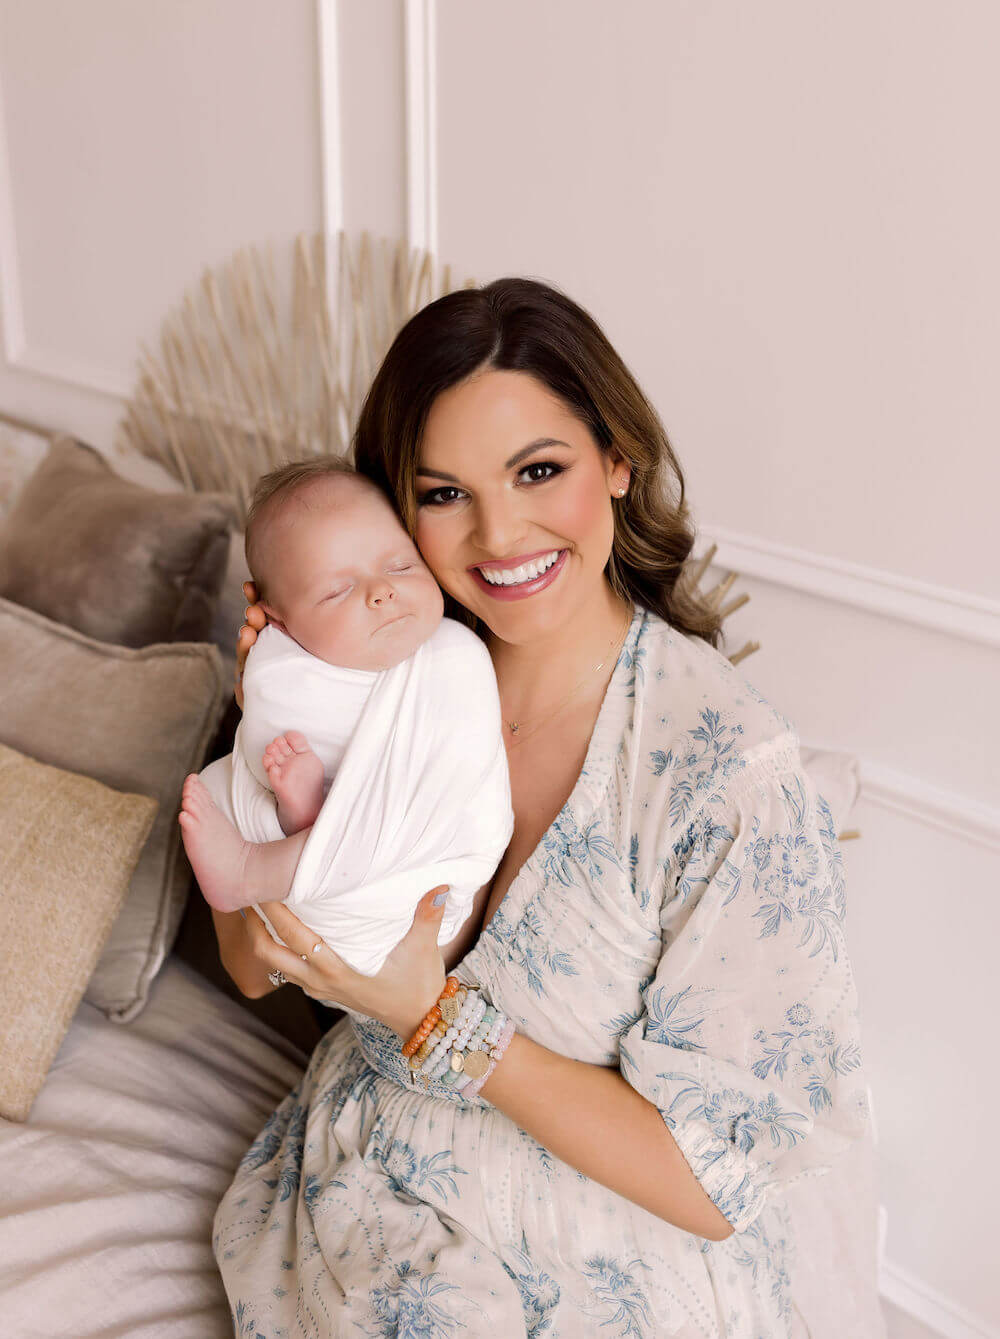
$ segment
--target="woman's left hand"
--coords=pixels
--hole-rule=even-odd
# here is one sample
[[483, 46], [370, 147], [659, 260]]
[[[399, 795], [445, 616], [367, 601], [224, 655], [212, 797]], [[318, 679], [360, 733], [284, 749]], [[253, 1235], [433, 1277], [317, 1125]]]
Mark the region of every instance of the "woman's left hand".
[[[299, 985], [311, 997], [345, 1007], [383, 1022], [405, 1040], [410, 1037], [443, 991], [446, 979], [443, 960], [437, 938], [446, 905], [433, 906], [433, 898], [447, 889], [441, 887], [430, 890], [418, 903], [410, 929], [396, 945], [377, 974], [370, 977], [353, 970], [282, 902], [261, 902], [261, 908], [288, 948], [275, 942], [258, 916], [248, 909], [246, 921], [258, 923], [251, 932], [258, 941], [254, 952], [271, 969], [280, 969], [289, 982]], [[312, 949], [318, 942], [323, 945], [315, 954]]]

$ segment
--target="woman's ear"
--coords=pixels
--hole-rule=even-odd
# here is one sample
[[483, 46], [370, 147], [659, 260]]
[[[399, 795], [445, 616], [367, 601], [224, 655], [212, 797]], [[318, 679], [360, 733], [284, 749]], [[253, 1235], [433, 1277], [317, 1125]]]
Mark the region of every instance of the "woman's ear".
[[608, 457], [607, 474], [609, 490], [613, 498], [619, 498], [624, 497], [628, 490], [631, 474], [631, 468], [627, 461], [613, 451], [608, 451]]

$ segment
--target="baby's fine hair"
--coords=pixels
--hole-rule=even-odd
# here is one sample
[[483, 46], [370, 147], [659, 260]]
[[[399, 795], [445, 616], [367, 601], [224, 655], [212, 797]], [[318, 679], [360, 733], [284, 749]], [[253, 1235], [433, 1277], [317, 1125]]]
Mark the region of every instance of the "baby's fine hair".
[[260, 477], [255, 485], [248, 510], [245, 531], [245, 554], [248, 567], [258, 590], [258, 598], [265, 599], [266, 574], [263, 570], [261, 538], [266, 524], [273, 516], [278, 508], [312, 482], [325, 477], [349, 477], [368, 486], [371, 482], [360, 475], [349, 461], [331, 454], [290, 462]]

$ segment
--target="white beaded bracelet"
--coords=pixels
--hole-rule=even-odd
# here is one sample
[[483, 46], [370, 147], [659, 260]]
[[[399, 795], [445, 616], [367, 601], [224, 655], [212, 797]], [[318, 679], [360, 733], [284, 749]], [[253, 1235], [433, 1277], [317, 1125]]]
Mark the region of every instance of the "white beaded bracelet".
[[468, 986], [460, 1007], [456, 998], [447, 1012], [442, 1008], [442, 1015], [449, 1025], [416, 1069], [411, 1068], [413, 1080], [423, 1078], [426, 1089], [435, 1081], [461, 1092], [471, 1085], [476, 1093], [498, 1060], [497, 1045], [511, 1026], [507, 1017], [495, 1006], [487, 1003], [476, 986]]

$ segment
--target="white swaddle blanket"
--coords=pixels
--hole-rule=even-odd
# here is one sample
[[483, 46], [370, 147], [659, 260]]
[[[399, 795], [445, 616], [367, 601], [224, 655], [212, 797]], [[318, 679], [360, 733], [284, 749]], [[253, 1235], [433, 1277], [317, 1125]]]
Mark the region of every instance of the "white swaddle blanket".
[[301, 854], [290, 891], [283, 900], [353, 968], [371, 976], [409, 929], [418, 900], [437, 884], [451, 886], [438, 942], [450, 941], [468, 916], [475, 892], [492, 878], [514, 829], [496, 678], [486, 647], [472, 631], [446, 618], [433, 635], [408, 660], [383, 672], [346, 671], [319, 660], [271, 625], [261, 631], [244, 670], [244, 715], [236, 734], [233, 753], [209, 765], [200, 775], [217, 803], [248, 841], [263, 842], [282, 838], [275, 797], [266, 785], [260, 756], [265, 743], [290, 729], [300, 729], [322, 761], [329, 790]]

